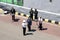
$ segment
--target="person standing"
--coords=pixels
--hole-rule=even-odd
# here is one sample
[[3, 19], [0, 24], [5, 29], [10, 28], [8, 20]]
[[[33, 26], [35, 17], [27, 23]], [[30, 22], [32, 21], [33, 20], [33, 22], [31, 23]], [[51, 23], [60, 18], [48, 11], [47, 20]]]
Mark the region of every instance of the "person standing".
[[32, 31], [31, 30], [32, 21], [30, 17], [28, 17], [27, 21], [28, 31]]
[[23, 30], [23, 34], [25, 37], [26, 33], [26, 28], [27, 24], [26, 20], [23, 20], [22, 26]]
[[30, 13], [30, 17], [33, 21], [33, 16], [34, 10], [33, 12], [32, 7], [29, 13]]
[[38, 12], [36, 8], [34, 13], [35, 15], [35, 21], [39, 20], [38, 19]]
[[43, 29], [42, 24], [43, 20], [40, 16], [38, 20], [39, 20], [39, 29], [42, 30]]
[[16, 12], [14, 8], [12, 7], [11, 11], [12, 17], [13, 22], [15, 19], [15, 12]]

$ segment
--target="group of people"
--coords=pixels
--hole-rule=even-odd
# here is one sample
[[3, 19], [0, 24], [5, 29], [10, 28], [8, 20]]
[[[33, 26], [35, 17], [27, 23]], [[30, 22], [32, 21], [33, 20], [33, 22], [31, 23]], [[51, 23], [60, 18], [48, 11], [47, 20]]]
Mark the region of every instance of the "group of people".
[[[32, 22], [33, 18], [33, 13], [35, 15], [35, 19], [37, 23], [38, 21], [38, 27], [41, 31], [43, 27], [42, 26], [43, 19], [40, 17], [38, 19], [38, 12], [36, 8], [34, 12], [31, 7], [30, 13], [29, 11], [30, 15], [27, 20], [23, 20], [22, 25], [23, 31], [23, 35], [26, 35], [26, 27], [28, 27], [28, 31], [31, 31]], [[10, 11], [12, 15], [12, 19], [14, 22], [15, 18], [15, 14], [16, 10], [12, 7], [11, 11]]]
[[[23, 35], [26, 35], [26, 26], [28, 29], [28, 31], [31, 31], [32, 21], [32, 20], [29, 16], [27, 20], [23, 20], [22, 25], [23, 31]], [[39, 31], [40, 30], [44, 29], [43, 28], [42, 25], [42, 21], [43, 21], [41, 17], [39, 17], [39, 19], [37, 20], [39, 20], [37, 24], [38, 24]]]
[[[32, 8], [31, 9], [29, 13], [30, 13], [30, 17], [33, 21], [33, 16], [34, 16], [36, 17], [34, 17], [37, 22], [38, 16], [38, 12], [36, 8], [34, 12]], [[35, 15], [33, 15], [33, 14], [34, 14]]]
[[23, 35], [26, 35], [26, 27], [28, 27], [28, 31], [31, 31], [31, 29], [33, 17], [34, 15], [35, 20], [38, 25], [39, 30], [42, 30], [43, 29], [42, 24], [43, 20], [40, 16], [38, 19], [38, 12], [36, 8], [34, 12], [32, 8], [31, 8], [30, 12], [29, 10], [30, 15], [27, 20], [23, 20], [22, 26], [23, 30]]
[[[32, 8], [31, 9], [29, 13], [30, 13], [30, 17], [33, 21], [33, 16], [36, 16], [34, 17], [35, 19], [36, 22], [38, 18], [38, 12], [36, 8], [34, 12]], [[12, 7], [12, 9], [10, 10], [12, 17], [13, 22], [15, 19], [15, 14], [16, 10]]]
[[27, 35], [25, 34], [26, 32], [26, 27], [28, 27], [28, 31], [32, 31], [31, 30], [32, 21], [30, 17], [29, 16], [27, 20], [23, 20], [22, 25], [23, 31], [23, 35]]

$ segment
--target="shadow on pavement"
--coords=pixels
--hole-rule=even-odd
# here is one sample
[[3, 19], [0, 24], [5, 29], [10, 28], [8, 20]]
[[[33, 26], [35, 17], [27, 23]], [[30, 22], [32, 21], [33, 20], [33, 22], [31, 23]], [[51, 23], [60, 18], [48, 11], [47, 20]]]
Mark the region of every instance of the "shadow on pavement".
[[37, 30], [33, 29], [32, 28], [31, 32], [35, 32]]
[[47, 30], [47, 28], [43, 28], [42, 30]]
[[21, 19], [15, 19], [14, 22], [17, 22]]
[[33, 33], [26, 33], [26, 35], [33, 35]]
[[47, 28], [41, 28], [43, 29], [38, 29], [42, 31], [43, 30], [47, 30]]

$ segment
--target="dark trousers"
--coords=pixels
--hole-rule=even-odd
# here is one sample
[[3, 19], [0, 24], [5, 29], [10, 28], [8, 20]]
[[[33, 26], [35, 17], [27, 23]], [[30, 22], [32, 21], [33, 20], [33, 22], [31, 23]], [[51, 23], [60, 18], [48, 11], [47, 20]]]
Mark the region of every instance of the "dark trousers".
[[38, 19], [37, 15], [35, 15], [35, 16], [35, 20], [37, 23]]
[[31, 18], [33, 21], [33, 16]]
[[33, 21], [33, 15], [30, 15], [30, 17]]
[[24, 36], [26, 32], [26, 28], [23, 28], [23, 34]]
[[12, 15], [12, 19], [14, 22], [15, 18], [15, 15]]
[[42, 23], [39, 24], [39, 29], [42, 30], [43, 26], [42, 28]]
[[28, 31], [31, 31], [31, 25], [28, 25]]
[[38, 19], [37, 15], [35, 15], [35, 19]]

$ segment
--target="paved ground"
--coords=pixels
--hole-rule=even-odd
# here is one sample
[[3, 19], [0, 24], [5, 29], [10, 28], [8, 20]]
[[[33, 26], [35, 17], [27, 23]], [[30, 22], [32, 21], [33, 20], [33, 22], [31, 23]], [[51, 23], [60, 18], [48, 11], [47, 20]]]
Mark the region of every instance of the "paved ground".
[[[43, 22], [43, 27], [46, 28], [47, 28], [47, 30], [43, 30], [43, 31], [38, 30], [38, 25], [37, 27], [36, 22], [33, 21], [32, 29], [37, 30], [33, 32], [30, 32], [26, 31], [27, 35], [28, 34], [30, 35], [23, 36], [22, 32], [22, 28], [21, 25], [23, 19], [28, 19], [26, 17], [20, 16], [16, 16], [16, 18], [21, 19], [17, 22], [13, 22], [11, 19], [11, 16], [10, 15], [4, 16], [5, 15], [1, 16], [0, 14], [0, 40], [60, 40], [60, 25], [57, 25], [49, 23]], [[27, 30], [28, 30], [28, 29], [27, 28]]]
[[52, 0], [52, 2], [49, 1], [51, 0], [24, 0], [24, 5], [25, 7], [36, 8], [42, 10], [53, 12], [58, 13], [60, 13], [60, 7], [59, 2], [60, 4], [60, 0]]
[[[59, 0], [57, 1], [57, 0], [54, 0], [54, 2], [51, 5], [49, 1], [46, 0], [44, 0], [43, 1], [41, 0], [39, 1], [39, 0], [32, 0], [32, 1], [31, 0], [28, 1], [28, 0], [24, 0], [25, 2], [24, 2], [24, 5], [25, 7], [17, 6], [17, 5], [8, 5], [8, 4], [4, 4], [0, 2], [0, 5], [4, 6], [2, 8], [7, 8], [7, 9], [11, 9], [12, 6], [16, 9], [16, 11], [20, 13], [28, 14], [29, 15], [29, 11], [31, 10], [29, 8], [26, 8], [26, 7], [30, 7], [31, 8], [30, 6], [32, 6], [34, 8], [34, 7], [37, 7], [37, 9], [41, 8], [40, 10], [42, 9], [43, 10], [45, 9], [45, 11], [47, 10], [47, 11], [49, 11], [49, 12], [53, 12], [53, 13], [50, 13], [50, 14], [45, 12], [41, 12], [39, 10], [38, 17], [40, 17], [41, 16], [42, 18], [49, 19], [49, 20], [54, 20], [60, 22], [60, 16], [59, 15], [54, 15], [53, 13], [60, 14], [60, 11], [59, 11], [60, 9], [59, 8], [60, 6], [58, 4], [60, 2]], [[41, 1], [41, 4], [40, 4], [40, 1]], [[35, 3], [35, 2], [38, 2], [38, 3]], [[45, 2], [44, 4], [43, 2]], [[58, 3], [56, 4], [56, 2]], [[35, 4], [37, 4], [35, 5]], [[38, 6], [38, 5], [40, 5]], [[38, 3], [39, 3], [39, 4]], [[43, 4], [43, 5], [42, 4]], [[55, 5], [56, 4], [56, 5]], [[41, 6], [41, 7], [40, 7]], [[56, 12], [57, 11], [57, 12]], [[59, 12], [58, 11], [59, 11]]]

